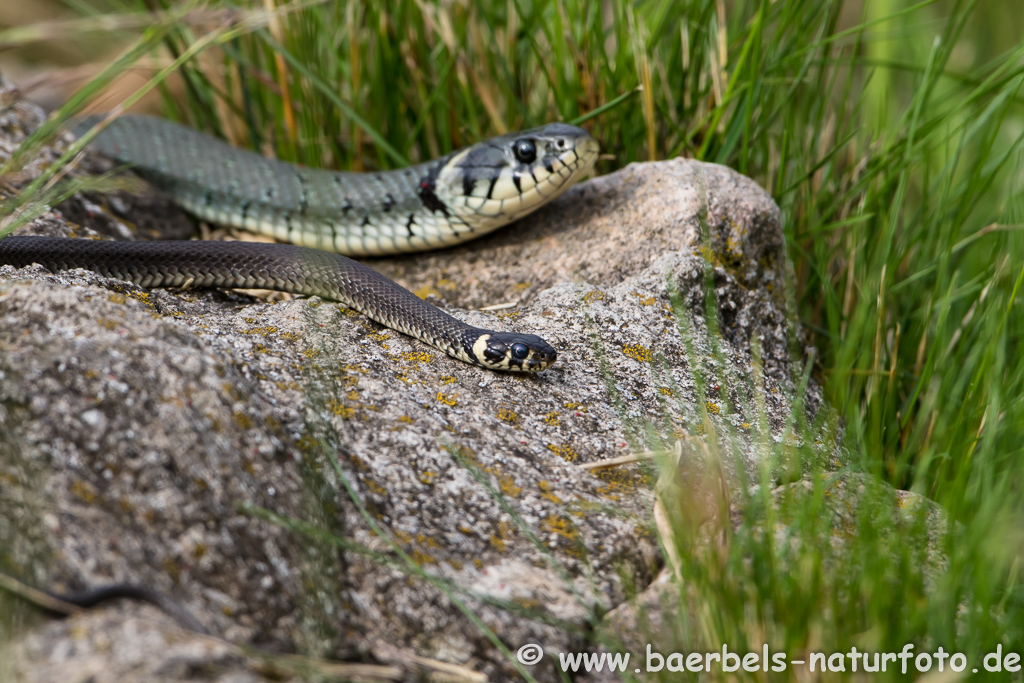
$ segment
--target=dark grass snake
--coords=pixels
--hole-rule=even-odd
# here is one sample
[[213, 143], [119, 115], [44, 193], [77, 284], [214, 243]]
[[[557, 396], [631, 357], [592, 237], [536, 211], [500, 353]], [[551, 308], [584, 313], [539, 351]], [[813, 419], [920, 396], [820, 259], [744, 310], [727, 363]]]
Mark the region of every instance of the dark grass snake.
[[106, 585], [92, 589], [60, 593], [31, 587], [9, 574], [0, 573], [0, 588], [33, 604], [52, 617], [64, 617], [69, 616], [80, 610], [93, 608], [103, 603], [119, 599], [128, 599], [152, 604], [176, 621], [183, 628], [203, 634], [210, 634], [203, 624], [182, 605], [160, 591], [136, 584], [118, 583]]
[[[126, 164], [201, 219], [260, 232], [292, 244], [187, 241], [126, 242], [37, 237], [9, 237], [0, 241], [0, 263], [22, 267], [36, 262], [53, 271], [83, 268], [145, 287], [205, 287], [269, 289], [334, 299], [399, 332], [415, 337], [467, 363], [495, 370], [537, 372], [555, 362], [557, 352], [537, 335], [479, 329], [446, 314], [374, 270], [342, 255], [367, 256], [427, 250], [457, 244], [486, 234], [521, 217], [555, 198], [593, 168], [599, 145], [585, 130], [559, 123], [487, 140], [427, 163], [385, 172], [351, 173], [310, 169], [263, 157], [166, 120], [140, 116], [125, 116], [114, 121], [97, 137], [94, 146], [105, 155]], [[96, 119], [86, 119], [78, 130], [88, 129]]]

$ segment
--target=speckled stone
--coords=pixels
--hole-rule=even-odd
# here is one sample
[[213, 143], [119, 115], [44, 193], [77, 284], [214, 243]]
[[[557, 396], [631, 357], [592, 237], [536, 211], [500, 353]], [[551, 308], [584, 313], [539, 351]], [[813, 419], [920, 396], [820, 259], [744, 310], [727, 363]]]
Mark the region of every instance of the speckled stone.
[[[584, 646], [583, 632], [653, 578], [661, 562], [651, 524], [652, 471], [637, 465], [590, 474], [577, 465], [650, 448], [705, 429], [734, 430], [742, 459], [725, 464], [731, 478], [758, 467], [758, 424], [781, 439], [793, 390], [789, 317], [783, 293], [785, 258], [777, 206], [755, 183], [724, 167], [679, 159], [630, 167], [583, 184], [541, 212], [487, 239], [443, 252], [371, 263], [474, 325], [539, 333], [560, 350], [557, 365], [535, 377], [504, 375], [468, 366], [333, 303], [314, 299], [269, 302], [234, 293], [146, 290], [79, 270], [53, 275], [37, 267], [0, 269], [0, 568], [42, 586], [77, 589], [122, 580], [154, 586], [183, 603], [215, 633], [234, 642], [363, 661], [395, 662], [395, 649], [476, 669], [495, 681], [516, 680], [515, 670], [459, 606], [469, 609], [513, 651], [529, 641], [563, 653]], [[93, 234], [93, 219], [76, 225], [54, 210], [22, 229], [21, 234]], [[27, 662], [45, 652], [46, 629], [24, 634]], [[714, 334], [706, 321], [706, 284], [720, 321]], [[559, 680], [547, 662], [530, 670], [539, 681]], [[820, 404], [820, 389], [812, 382], [804, 401], [813, 412]], [[519, 304], [497, 314], [476, 307], [506, 302]], [[288, 521], [315, 526], [322, 536], [304, 535]], [[698, 400], [696, 372], [705, 379], [706, 395]]]

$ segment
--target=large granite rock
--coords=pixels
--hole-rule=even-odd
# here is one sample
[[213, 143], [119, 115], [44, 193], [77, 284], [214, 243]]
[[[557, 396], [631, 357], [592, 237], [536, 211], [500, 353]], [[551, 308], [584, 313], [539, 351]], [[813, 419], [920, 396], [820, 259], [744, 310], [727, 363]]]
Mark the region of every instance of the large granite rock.
[[[535, 377], [498, 374], [468, 366], [329, 301], [269, 301], [227, 292], [149, 291], [82, 271], [52, 274], [39, 267], [0, 269], [0, 569], [40, 586], [75, 589], [123, 581], [154, 586], [184, 604], [215, 634], [234, 643], [397, 667], [397, 677], [412, 680], [447, 664], [498, 681], [515, 680], [524, 670], [499, 650], [538, 642], [553, 652], [579, 650], [601, 615], [650, 582], [661, 564], [651, 521], [653, 472], [641, 464], [590, 472], [579, 465], [644, 450], [710, 429], [732, 435], [743, 458], [725, 465], [732, 482], [758, 468], [758, 429], [781, 439], [791, 408], [790, 321], [783, 290], [785, 258], [778, 209], [759, 186], [725, 167], [678, 159], [629, 167], [578, 186], [545, 210], [496, 235], [457, 249], [371, 263], [471, 324], [539, 333], [560, 350], [557, 366]], [[173, 643], [194, 638], [192, 672], [210, 667], [231, 676], [264, 676], [233, 651], [198, 645], [207, 641], [164, 620], [167, 634], [119, 626], [150, 607], [121, 604], [104, 614], [28, 629], [15, 641], [13, 659], [23, 680], [48, 680], [97, 656], [95, 629], [120, 629], [118, 638], [137, 638], [137, 658], [109, 655], [110, 680], [181, 680]], [[21, 234], [129, 236], [122, 221], [94, 200], [76, 199], [26, 225]], [[23, 102], [0, 114], [0, 153], [7, 155], [40, 114]], [[527, 670], [538, 680], [560, 680], [549, 659]], [[493, 314], [473, 309], [508, 301], [519, 305]], [[821, 399], [813, 382], [803, 401], [813, 411]]]

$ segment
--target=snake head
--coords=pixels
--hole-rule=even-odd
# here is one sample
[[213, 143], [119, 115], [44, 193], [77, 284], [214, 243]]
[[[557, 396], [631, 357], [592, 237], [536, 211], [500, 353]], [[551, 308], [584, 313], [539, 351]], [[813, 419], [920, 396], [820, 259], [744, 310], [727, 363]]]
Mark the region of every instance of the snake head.
[[516, 372], [538, 372], [545, 369], [555, 362], [557, 355], [556, 350], [540, 337], [536, 335], [511, 332], [497, 332], [482, 330], [476, 330], [479, 334], [471, 338], [467, 338], [465, 343], [468, 357], [474, 362], [489, 369]]
[[537, 128], [493, 138], [454, 153], [431, 182], [431, 190], [445, 207], [473, 231], [483, 233], [511, 222], [551, 201], [591, 171], [598, 156], [599, 144], [586, 130], [563, 123], [554, 123]]

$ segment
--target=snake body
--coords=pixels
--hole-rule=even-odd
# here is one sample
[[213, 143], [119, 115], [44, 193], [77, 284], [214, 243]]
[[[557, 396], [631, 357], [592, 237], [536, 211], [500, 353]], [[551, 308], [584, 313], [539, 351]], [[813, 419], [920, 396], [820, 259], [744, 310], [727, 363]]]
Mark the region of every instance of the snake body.
[[183, 628], [204, 634], [209, 634], [203, 624], [182, 605], [167, 595], [157, 590], [140, 584], [120, 583], [105, 585], [86, 590], [61, 593], [32, 587], [11, 575], [0, 573], [0, 589], [22, 598], [36, 605], [52, 616], [60, 618], [71, 615], [80, 609], [89, 609], [106, 602], [118, 599], [129, 599], [149, 603], [159, 608], [171, 617]]
[[186, 287], [262, 288], [324, 297], [339, 301], [396, 330], [422, 340], [465, 362], [497, 370], [537, 372], [556, 360], [556, 351], [538, 336], [474, 328], [438, 310], [379, 273], [340, 254], [377, 255], [433, 249], [473, 239], [517, 219], [558, 196], [593, 167], [599, 145], [585, 130], [560, 123], [494, 138], [424, 164], [380, 173], [347, 173], [304, 168], [246, 151], [166, 120], [139, 116], [118, 118], [94, 142], [99, 152], [132, 166], [137, 173], [168, 193], [198, 218], [261, 232], [293, 244], [267, 244], [244, 242], [114, 242], [34, 237], [10, 237], [0, 241], [0, 264], [22, 266], [37, 262], [52, 270], [84, 268], [146, 287]]

